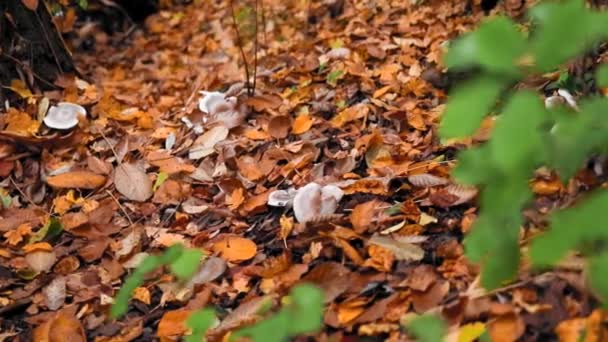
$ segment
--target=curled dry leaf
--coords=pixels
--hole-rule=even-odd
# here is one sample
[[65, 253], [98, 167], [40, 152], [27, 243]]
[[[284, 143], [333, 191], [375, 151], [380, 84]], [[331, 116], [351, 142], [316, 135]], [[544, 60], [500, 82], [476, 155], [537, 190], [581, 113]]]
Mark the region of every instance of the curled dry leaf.
[[58, 129], [63, 130], [69, 129], [75, 127], [79, 121], [79, 117], [86, 117], [86, 110], [82, 106], [75, 104], [66, 102], [62, 102], [55, 106], [51, 106], [43, 121], [50, 128]]
[[451, 205], [457, 205], [462, 204], [468, 202], [477, 196], [478, 190], [473, 186], [453, 184], [446, 187], [445, 190], [450, 194], [459, 198]]
[[135, 248], [139, 245], [141, 238], [142, 233], [141, 230], [135, 229], [119, 242], [118, 247], [115, 253], [116, 257], [120, 259], [132, 253]]
[[217, 253], [226, 260], [232, 262], [238, 262], [248, 260], [254, 257], [257, 252], [257, 246], [252, 240], [234, 235], [226, 235], [228, 236], [223, 236], [213, 242], [210, 249], [215, 253]]
[[449, 183], [449, 180], [445, 178], [436, 176], [431, 174], [424, 173], [422, 174], [412, 175], [408, 177], [408, 181], [413, 185], [417, 187], [431, 187], [435, 186], [442, 185]]
[[424, 256], [424, 250], [418, 246], [414, 244], [424, 241], [426, 237], [414, 237], [418, 239], [408, 239], [408, 237], [400, 237], [399, 239], [387, 236], [383, 236], [375, 234], [371, 238], [368, 243], [377, 245], [393, 252], [397, 260], [414, 261], [420, 261]]
[[139, 167], [133, 164], [123, 163], [116, 168], [114, 176], [114, 183], [117, 191], [130, 200], [142, 202], [148, 200], [153, 194], [153, 186], [152, 182], [146, 173]]
[[343, 193], [341, 189], [334, 185], [330, 185], [322, 186], [313, 182], [297, 190], [293, 203], [295, 218], [301, 223], [310, 221], [321, 216], [333, 214], [337, 208], [339, 202], [343, 196]]
[[46, 178], [47, 184], [54, 188], [68, 188], [91, 189], [95, 189], [104, 185], [106, 181], [106, 177], [89, 171], [71, 171], [52, 176]]
[[65, 301], [66, 295], [66, 278], [61, 276], [57, 276], [42, 290], [46, 300], [47, 306], [50, 310], [56, 310], [62, 307]]
[[215, 145], [220, 142], [226, 139], [230, 130], [224, 126], [219, 125], [212, 128], [196, 139], [193, 145], [189, 151], [189, 159], [199, 159], [204, 157], [210, 155], [215, 152]]

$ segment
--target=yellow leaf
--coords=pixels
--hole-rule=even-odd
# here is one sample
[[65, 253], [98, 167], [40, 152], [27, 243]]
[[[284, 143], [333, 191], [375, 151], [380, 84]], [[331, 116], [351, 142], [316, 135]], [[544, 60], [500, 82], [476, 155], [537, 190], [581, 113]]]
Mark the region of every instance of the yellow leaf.
[[486, 330], [485, 324], [481, 322], [477, 322], [473, 323], [469, 323], [459, 328], [458, 342], [472, 342], [479, 338]]
[[37, 133], [40, 123], [32, 118], [29, 114], [25, 112], [21, 112], [13, 108], [8, 111], [6, 120], [7, 124], [5, 131], [24, 136], [32, 136]]

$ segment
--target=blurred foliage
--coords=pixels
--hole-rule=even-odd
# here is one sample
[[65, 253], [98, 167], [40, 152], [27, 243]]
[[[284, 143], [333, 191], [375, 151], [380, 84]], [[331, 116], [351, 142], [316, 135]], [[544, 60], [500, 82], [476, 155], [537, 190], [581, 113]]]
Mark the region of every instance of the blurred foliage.
[[[528, 76], [554, 70], [608, 36], [608, 13], [592, 11], [580, 0], [542, 3], [529, 10], [530, 34], [524, 32], [507, 17], [490, 18], [475, 31], [467, 34], [452, 43], [445, 59], [447, 66], [452, 69], [480, 68], [481, 72], [476, 78], [458, 86], [449, 99], [440, 131], [443, 140], [473, 135], [487, 113], [498, 113], [491, 139], [486, 143], [461, 152], [454, 175], [460, 182], [479, 186], [482, 190], [480, 201], [480, 214], [465, 242], [468, 258], [482, 265], [482, 284], [488, 288], [495, 288], [516, 277], [520, 260], [519, 243], [519, 230], [523, 222], [522, 211], [529, 203], [533, 196], [528, 184], [536, 168], [543, 166], [554, 169], [565, 183], [583, 166], [585, 161], [595, 153], [604, 152], [608, 142], [608, 120], [604, 119], [608, 106], [608, 99], [594, 95], [579, 101], [577, 110], [563, 106], [546, 109], [538, 94], [528, 90], [513, 90], [508, 87]], [[607, 217], [602, 212], [608, 205], [608, 193], [602, 189], [594, 192], [573, 207], [553, 214], [549, 231], [537, 237], [530, 246], [531, 262], [538, 267], [554, 265], [571, 250], [580, 251], [589, 258], [591, 284], [601, 295], [608, 296], [608, 283], [601, 275], [601, 268], [608, 266], [608, 254], [603, 247], [608, 240]], [[598, 87], [608, 86], [608, 68], [602, 65], [596, 73]], [[561, 83], [568, 81], [562, 76]]]

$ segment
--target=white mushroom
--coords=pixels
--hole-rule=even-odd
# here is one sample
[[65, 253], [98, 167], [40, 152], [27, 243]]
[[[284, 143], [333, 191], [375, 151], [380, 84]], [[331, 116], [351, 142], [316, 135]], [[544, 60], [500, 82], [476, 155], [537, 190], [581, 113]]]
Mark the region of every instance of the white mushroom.
[[77, 104], [66, 102], [62, 102], [57, 104], [57, 106], [51, 106], [43, 121], [44, 121], [45, 125], [51, 128], [63, 130], [71, 129], [77, 125], [79, 121], [79, 116], [86, 116], [86, 110], [81, 106]]
[[302, 223], [323, 216], [333, 214], [337, 208], [339, 202], [343, 195], [343, 191], [335, 185], [330, 185], [322, 186], [313, 182], [297, 190], [297, 192], [293, 200], [293, 204], [294, 214], [297, 220]]

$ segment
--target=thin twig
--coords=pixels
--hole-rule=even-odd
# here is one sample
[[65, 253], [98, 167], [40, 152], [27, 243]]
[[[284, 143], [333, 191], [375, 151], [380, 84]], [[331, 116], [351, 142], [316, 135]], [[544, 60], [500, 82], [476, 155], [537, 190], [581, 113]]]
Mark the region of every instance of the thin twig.
[[257, 77], [257, 73], [258, 53], [258, 44], [259, 46], [258, 37], [258, 16], [259, 4], [259, 0], [255, 0], [255, 7], [254, 14], [255, 18], [254, 31], [255, 36], [254, 45], [254, 61], [253, 78], [252, 95], [255, 95]]
[[236, 34], [236, 41], [238, 46], [244, 63], [246, 80], [245, 82], [248, 94], [251, 95], [251, 91], [250, 76], [248, 62], [243, 48], [243, 44], [240, 33], [234, 9], [234, 5], [233, 0], [230, 0], [229, 3], [230, 8], [234, 26]]
[[106, 193], [114, 200], [121, 210], [126, 217], [132, 227], [134, 223], [130, 217], [130, 216], [126, 210], [121, 204], [117, 198], [108, 190], [106, 190]]

